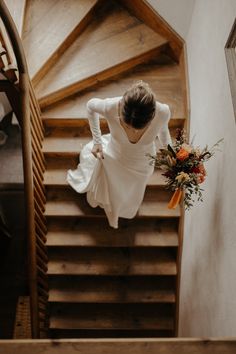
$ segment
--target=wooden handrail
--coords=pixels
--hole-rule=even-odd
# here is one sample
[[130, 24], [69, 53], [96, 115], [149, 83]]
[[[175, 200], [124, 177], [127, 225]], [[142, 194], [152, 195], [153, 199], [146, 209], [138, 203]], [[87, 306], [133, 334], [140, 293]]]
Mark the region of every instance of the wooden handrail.
[[0, 15], [5, 27], [9, 37], [15, 56], [16, 57], [17, 65], [19, 73], [23, 74], [24, 73], [28, 73], [27, 63], [26, 60], [23, 47], [22, 42], [19, 36], [16, 26], [14, 22], [4, 1], [0, 0]]
[[[40, 332], [45, 329], [46, 317], [46, 313], [39, 316], [41, 302], [47, 303], [48, 288], [46, 271], [47, 267], [46, 263], [47, 259], [45, 244], [47, 231], [45, 223], [44, 210], [44, 204], [46, 200], [44, 187], [42, 178], [45, 170], [45, 163], [43, 155], [41, 151], [42, 141], [44, 133], [41, 118], [41, 112], [29, 77], [27, 65], [22, 43], [14, 22], [3, 0], [0, 0], [0, 15], [14, 53], [19, 74], [19, 85], [18, 83], [19, 94], [18, 121], [21, 126], [23, 161], [25, 202], [26, 216], [28, 263], [28, 269], [30, 300], [31, 322], [31, 330], [33, 338], [40, 338]], [[42, 328], [39, 327], [42, 323]]]

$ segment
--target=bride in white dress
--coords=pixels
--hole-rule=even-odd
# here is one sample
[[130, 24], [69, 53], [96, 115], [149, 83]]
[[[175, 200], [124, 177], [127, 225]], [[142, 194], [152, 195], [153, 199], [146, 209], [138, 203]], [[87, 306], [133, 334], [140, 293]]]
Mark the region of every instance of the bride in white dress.
[[[68, 170], [67, 181], [78, 193], [87, 193], [87, 201], [93, 207], [99, 206], [104, 209], [111, 227], [118, 228], [118, 217], [133, 218], [136, 214], [143, 199], [145, 190], [149, 178], [155, 168], [149, 164], [149, 159], [145, 154], [149, 153], [154, 155], [156, 151], [155, 140], [157, 136], [161, 145], [171, 144], [171, 139], [168, 127], [168, 122], [170, 118], [170, 111], [168, 105], [156, 101], [155, 97], [148, 84], [140, 81], [127, 90], [123, 96], [103, 99], [94, 98], [88, 101], [87, 106], [89, 122], [93, 140], [84, 146], [80, 155], [80, 162], [76, 170]], [[99, 116], [106, 117], [110, 133], [101, 135]]]

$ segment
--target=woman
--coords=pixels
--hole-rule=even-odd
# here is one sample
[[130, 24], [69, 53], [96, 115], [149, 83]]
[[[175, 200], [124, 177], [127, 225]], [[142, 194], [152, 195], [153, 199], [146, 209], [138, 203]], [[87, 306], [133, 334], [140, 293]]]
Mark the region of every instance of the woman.
[[[87, 192], [87, 201], [93, 207], [99, 206], [104, 209], [111, 227], [118, 228], [118, 217], [134, 218], [142, 201], [148, 180], [153, 171], [154, 167], [149, 164], [147, 153], [156, 154], [155, 140], [157, 135], [162, 145], [171, 143], [168, 127], [168, 122], [170, 118], [170, 111], [168, 105], [156, 102], [155, 97], [148, 84], [141, 81], [135, 84], [120, 97], [102, 99], [94, 98], [88, 101], [87, 106], [89, 122], [93, 140], [82, 148], [80, 159], [80, 163], [75, 171], [68, 170], [67, 182], [79, 193]], [[105, 135], [101, 135], [99, 120], [100, 115], [106, 117], [110, 133]]]

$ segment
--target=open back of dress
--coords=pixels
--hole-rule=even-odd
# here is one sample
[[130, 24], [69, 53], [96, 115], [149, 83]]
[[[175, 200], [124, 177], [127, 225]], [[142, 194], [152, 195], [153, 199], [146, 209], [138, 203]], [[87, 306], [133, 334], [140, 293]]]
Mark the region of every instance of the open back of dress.
[[[87, 192], [87, 201], [93, 207], [99, 206], [104, 209], [111, 227], [118, 228], [118, 217], [133, 218], [136, 214], [143, 199], [148, 179], [153, 172], [154, 167], [150, 165], [147, 154], [156, 154], [156, 147], [155, 140], [157, 136], [162, 144], [167, 144], [171, 142], [168, 126], [170, 115], [169, 107], [165, 104], [157, 103], [157, 107], [155, 116], [146, 130], [137, 143], [130, 142], [125, 131], [121, 125], [118, 116], [118, 105], [121, 97], [113, 97], [115, 98], [97, 99], [93, 99], [88, 102], [88, 109], [90, 126], [93, 136], [93, 140], [84, 146], [81, 152], [80, 158], [80, 162], [75, 171], [69, 170], [67, 176], [68, 183], [79, 193], [83, 193]], [[94, 142], [102, 142], [104, 154], [104, 159], [96, 159], [91, 152]], [[109, 127], [110, 133], [105, 135], [101, 135], [99, 127], [99, 115], [106, 117]]]

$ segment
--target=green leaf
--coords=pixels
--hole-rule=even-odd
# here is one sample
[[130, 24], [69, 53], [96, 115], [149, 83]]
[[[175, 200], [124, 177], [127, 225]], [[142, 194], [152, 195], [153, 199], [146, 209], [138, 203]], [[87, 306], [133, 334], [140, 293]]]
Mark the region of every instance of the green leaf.
[[176, 157], [176, 154], [172, 147], [168, 144], [167, 147], [170, 152], [171, 152], [173, 157]]

